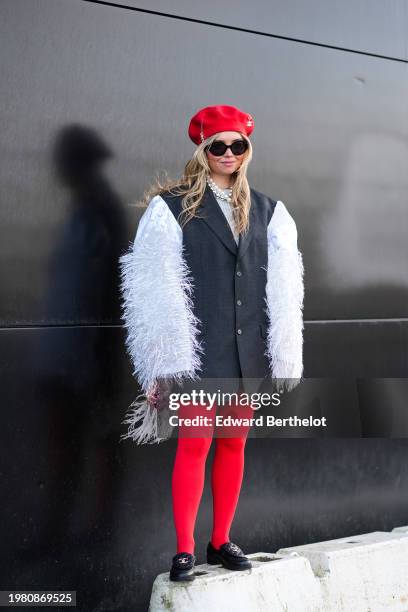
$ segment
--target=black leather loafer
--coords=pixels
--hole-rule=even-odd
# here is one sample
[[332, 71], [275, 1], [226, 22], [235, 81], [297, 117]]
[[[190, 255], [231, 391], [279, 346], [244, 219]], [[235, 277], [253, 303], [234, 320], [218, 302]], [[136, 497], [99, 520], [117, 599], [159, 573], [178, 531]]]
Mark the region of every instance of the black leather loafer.
[[210, 540], [207, 547], [207, 563], [213, 565], [218, 565], [220, 564], [224, 567], [231, 570], [243, 570], [250, 569], [252, 565], [249, 559], [244, 554], [242, 550], [235, 544], [231, 542], [227, 542], [221, 545], [219, 549], [217, 549], [212, 545]]
[[196, 559], [195, 555], [185, 552], [182, 552], [175, 554], [172, 560], [172, 566], [170, 572], [170, 580], [175, 581], [192, 581], [195, 579], [194, 570]]

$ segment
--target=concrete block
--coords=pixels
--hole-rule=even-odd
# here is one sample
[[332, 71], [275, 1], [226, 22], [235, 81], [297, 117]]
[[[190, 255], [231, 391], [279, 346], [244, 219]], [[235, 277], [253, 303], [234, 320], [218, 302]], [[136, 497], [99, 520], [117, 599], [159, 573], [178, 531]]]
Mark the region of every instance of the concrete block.
[[176, 612], [209, 612], [210, 609], [240, 612], [323, 612], [319, 583], [315, 577], [307, 559], [292, 553], [276, 554], [261, 552], [247, 555], [251, 560], [253, 565], [252, 569], [241, 571], [231, 571], [218, 566], [204, 564], [196, 566], [196, 579], [190, 583], [177, 583], [169, 580], [169, 572], [163, 573], [157, 576], [153, 585], [150, 603], [149, 612], [171, 611]]
[[296, 552], [309, 560], [312, 568], [321, 585], [321, 592], [326, 612], [408, 612], [408, 533], [394, 532], [374, 532], [340, 539], [281, 549], [277, 553], [283, 554]]
[[395, 527], [392, 531], [394, 534], [394, 532], [397, 533], [408, 534], [408, 525], [406, 526]]

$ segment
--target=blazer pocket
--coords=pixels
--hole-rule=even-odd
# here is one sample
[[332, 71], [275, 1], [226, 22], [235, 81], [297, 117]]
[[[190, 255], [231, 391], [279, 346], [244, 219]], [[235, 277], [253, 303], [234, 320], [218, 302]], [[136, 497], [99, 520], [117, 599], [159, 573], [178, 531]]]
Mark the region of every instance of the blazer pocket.
[[262, 338], [267, 339], [267, 335], [268, 330], [267, 325], [261, 324], [260, 325], [260, 334]]

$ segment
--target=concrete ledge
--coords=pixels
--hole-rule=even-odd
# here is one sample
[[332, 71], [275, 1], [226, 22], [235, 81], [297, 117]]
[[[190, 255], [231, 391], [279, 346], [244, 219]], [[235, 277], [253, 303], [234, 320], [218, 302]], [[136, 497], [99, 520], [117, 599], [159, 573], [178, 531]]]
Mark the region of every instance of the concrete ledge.
[[392, 533], [402, 533], [408, 534], [408, 526], [400, 526], [402, 527], [397, 527], [392, 530]]
[[316, 602], [320, 600], [319, 587], [307, 559], [296, 555], [280, 555], [262, 552], [248, 555], [253, 564], [252, 569], [241, 571], [231, 571], [218, 566], [204, 564], [196, 566], [196, 579], [190, 583], [177, 583], [170, 581], [168, 572], [158, 575], [153, 585], [149, 612], [167, 611], [182, 612], [186, 611], [207, 612], [212, 610], [239, 611], [271, 611], [296, 610], [304, 612], [316, 611]]
[[368, 612], [393, 611], [404, 612], [408, 611], [408, 534], [394, 532], [376, 532], [302, 546], [280, 549], [277, 553], [296, 552], [308, 559], [315, 574], [320, 581], [325, 612], [339, 611]]
[[241, 612], [408, 612], [408, 527], [397, 527], [391, 532], [376, 532], [323, 542], [281, 549], [276, 553], [256, 553], [248, 555], [253, 564], [252, 569], [241, 572], [233, 572], [218, 566], [203, 564], [196, 567], [196, 580], [191, 583], [175, 583], [170, 581], [168, 571], [157, 576], [153, 584], [149, 612], [173, 611], [178, 612], [209, 612], [209, 607]]

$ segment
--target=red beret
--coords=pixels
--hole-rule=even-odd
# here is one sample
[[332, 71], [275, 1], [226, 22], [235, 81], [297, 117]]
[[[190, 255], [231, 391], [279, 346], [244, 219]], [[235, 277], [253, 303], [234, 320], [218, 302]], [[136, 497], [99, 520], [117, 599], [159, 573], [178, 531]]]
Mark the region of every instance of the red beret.
[[204, 140], [218, 132], [227, 131], [236, 131], [249, 136], [252, 132], [254, 128], [254, 122], [251, 115], [240, 110], [233, 106], [221, 105], [209, 106], [201, 109], [191, 119], [188, 130], [189, 136], [194, 143], [198, 145]]

